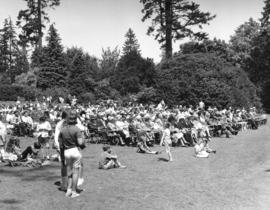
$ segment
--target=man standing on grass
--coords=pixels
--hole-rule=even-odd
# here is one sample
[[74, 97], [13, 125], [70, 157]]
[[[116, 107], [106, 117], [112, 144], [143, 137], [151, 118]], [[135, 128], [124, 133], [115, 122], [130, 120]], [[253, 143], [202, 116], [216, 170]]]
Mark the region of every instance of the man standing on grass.
[[[61, 146], [60, 148], [59, 135], [63, 127], [67, 117], [67, 113], [68, 112], [64, 111], [62, 113], [61, 119], [57, 124], [55, 128], [54, 143], [55, 146], [57, 151], [59, 152], [61, 164], [61, 185], [60, 190], [65, 191], [67, 190], [68, 179], [67, 174], [67, 169], [65, 161], [64, 152], [64, 150]], [[78, 181], [78, 186], [80, 186], [82, 185], [84, 181], [83, 176], [83, 169], [81, 166], [80, 171], [80, 173]]]
[[67, 114], [64, 110], [62, 113], [61, 119], [62, 118], [57, 124], [55, 128], [54, 142], [57, 152], [59, 152], [61, 163], [61, 180], [62, 180], [60, 189], [63, 191], [66, 191], [67, 187], [68, 178], [67, 175], [67, 171], [65, 163], [64, 152], [63, 148], [60, 147], [59, 139], [59, 135], [63, 126], [64, 123], [67, 116]]
[[68, 115], [67, 119], [62, 128], [59, 135], [60, 148], [63, 148], [64, 152], [64, 156], [67, 169], [68, 180], [68, 184], [66, 194], [67, 198], [68, 197], [74, 198], [80, 196], [77, 192], [78, 181], [80, 173], [81, 164], [82, 156], [80, 149], [84, 148], [85, 147], [85, 143], [82, 137], [80, 129], [76, 126], [77, 120], [77, 115], [76, 111], [71, 111]]

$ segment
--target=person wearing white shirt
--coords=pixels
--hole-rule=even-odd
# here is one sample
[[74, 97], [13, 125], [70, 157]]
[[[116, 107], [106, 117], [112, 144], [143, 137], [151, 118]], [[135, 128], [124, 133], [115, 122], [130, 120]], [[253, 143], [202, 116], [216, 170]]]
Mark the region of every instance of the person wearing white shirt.
[[51, 126], [51, 124], [47, 121], [45, 116], [43, 116], [40, 118], [40, 122], [37, 126], [38, 141], [41, 145], [43, 150], [44, 149], [45, 154], [45, 158], [49, 159], [49, 154], [50, 142], [49, 144], [52, 129]]
[[0, 161], [2, 160], [5, 152], [5, 148], [6, 140], [7, 130], [5, 125], [2, 121], [2, 117], [0, 114], [0, 154], [1, 158], [0, 156]]
[[29, 112], [27, 111], [26, 110], [22, 117], [22, 122], [29, 124], [31, 127], [32, 129], [33, 127], [33, 120], [31, 116], [29, 116]]
[[66, 112], [62, 112], [61, 120], [57, 123], [55, 128], [54, 143], [55, 146], [57, 151], [59, 152], [61, 161], [61, 180], [62, 180], [60, 189], [64, 191], [67, 189], [68, 179], [67, 174], [67, 170], [65, 162], [64, 153], [64, 149], [60, 147], [59, 139], [59, 135], [63, 126], [64, 123], [67, 116], [67, 114]]

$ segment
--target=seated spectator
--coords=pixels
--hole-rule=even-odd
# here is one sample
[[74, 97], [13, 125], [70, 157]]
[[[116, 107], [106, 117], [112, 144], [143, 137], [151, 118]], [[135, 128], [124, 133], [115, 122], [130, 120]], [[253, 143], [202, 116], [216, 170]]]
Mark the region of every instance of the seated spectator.
[[195, 144], [194, 148], [195, 152], [195, 156], [201, 158], [207, 158], [209, 157], [209, 153], [206, 150], [205, 144], [206, 142], [202, 140], [200, 140]]
[[41, 144], [38, 142], [36, 142], [32, 145], [27, 147], [21, 154], [18, 159], [20, 161], [24, 161], [24, 160], [26, 161], [28, 157], [33, 158], [31, 159], [35, 159], [39, 158], [41, 162], [43, 159], [42, 155], [40, 155]]
[[117, 136], [118, 138], [119, 136], [120, 143], [121, 145], [125, 145], [123, 138], [125, 137], [123, 133], [120, 131], [119, 130], [120, 128], [116, 126], [116, 122], [114, 118], [111, 116], [109, 116], [108, 119], [107, 127], [109, 132], [108, 136], [113, 138]]
[[138, 134], [138, 141], [137, 145], [138, 149], [137, 148], [137, 153], [155, 154], [159, 154], [161, 152], [155, 151], [153, 151], [148, 147], [147, 142], [146, 135], [142, 135], [142, 134], [141, 132], [139, 136]]
[[117, 155], [113, 155], [110, 146], [105, 145], [107, 146], [103, 146], [103, 151], [101, 155], [101, 158], [99, 162], [99, 169], [108, 169], [117, 168], [121, 168], [123, 169], [127, 167], [123, 165], [118, 161], [118, 159]]
[[48, 160], [50, 158], [49, 155], [50, 142], [50, 138], [52, 133], [52, 129], [51, 124], [47, 121], [45, 116], [41, 116], [39, 120], [40, 122], [37, 126], [37, 131], [38, 141], [41, 145], [42, 149], [45, 149], [44, 154]]
[[173, 125], [172, 124], [171, 130], [172, 144], [177, 146], [179, 145], [184, 146], [188, 146], [188, 142], [185, 140], [184, 135], [181, 131], [181, 130], [177, 128]]
[[21, 125], [23, 130], [23, 134], [29, 136], [33, 137], [33, 131], [34, 125], [32, 117], [29, 115], [29, 111], [25, 111], [22, 116], [22, 123]]
[[50, 124], [43, 115], [42, 117], [40, 117], [39, 121], [40, 121], [38, 125], [37, 126], [37, 134], [39, 142], [43, 147], [44, 144], [47, 148], [48, 147], [49, 141], [51, 134], [52, 129]]

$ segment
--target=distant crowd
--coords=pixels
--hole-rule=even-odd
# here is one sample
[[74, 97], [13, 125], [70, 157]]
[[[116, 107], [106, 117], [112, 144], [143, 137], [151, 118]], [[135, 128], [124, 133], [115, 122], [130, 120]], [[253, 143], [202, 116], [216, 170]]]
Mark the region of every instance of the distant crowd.
[[[210, 148], [211, 137], [219, 137], [223, 135], [228, 138], [247, 129], [257, 129], [261, 125], [266, 123], [266, 115], [258, 112], [255, 107], [237, 109], [230, 107], [222, 109], [210, 106], [206, 107], [202, 100], [197, 106], [185, 106], [179, 105], [169, 108], [162, 100], [158, 105], [150, 104], [146, 105], [134, 103], [130, 103], [123, 105], [116, 101], [109, 100], [94, 104], [78, 104], [75, 96], [66, 102], [63, 98], [59, 98], [59, 102], [53, 103], [51, 97], [44, 98], [42, 102], [17, 102], [13, 104], [0, 104], [0, 161], [8, 162], [10, 166], [23, 165], [33, 167], [49, 164], [52, 159], [61, 161], [62, 188], [66, 191], [66, 195], [72, 197], [80, 196], [76, 191], [77, 187], [83, 183], [83, 167], [81, 150], [85, 148], [87, 142], [104, 144], [99, 169], [127, 168], [119, 162], [116, 154], [111, 153], [110, 145], [132, 146], [137, 147], [137, 152], [158, 155], [162, 151], [156, 151], [152, 146], [159, 144], [165, 147], [165, 151], [168, 155], [168, 161], [173, 161], [171, 146], [194, 147], [195, 157], [206, 158], [217, 151]], [[20, 148], [20, 141], [18, 137], [27, 137], [36, 138], [35, 142], [25, 148]], [[50, 153], [52, 148], [56, 149], [57, 153]], [[64, 181], [68, 174], [68, 181]]]
[[226, 109], [218, 109], [215, 107], [206, 107], [202, 101], [195, 107], [191, 105], [187, 106], [178, 105], [169, 109], [162, 100], [158, 105], [145, 105], [133, 103], [122, 105], [115, 101], [109, 100], [101, 102], [98, 104], [87, 104], [89, 105], [78, 104], [76, 97], [72, 97], [66, 104], [63, 98], [59, 98], [59, 103], [52, 103], [52, 97], [44, 98], [42, 102], [28, 103], [23, 103], [19, 101], [11, 105], [0, 104], [0, 116], [1, 122], [5, 123], [7, 131], [14, 136], [47, 137], [52, 137], [54, 133], [54, 127], [61, 119], [62, 111], [71, 109], [77, 111], [77, 125], [88, 142], [138, 146], [138, 151], [143, 152], [152, 152], [149, 147], [155, 144], [159, 144], [167, 123], [169, 123], [170, 135], [173, 146], [194, 146], [202, 135], [207, 138], [224, 135], [228, 138], [232, 135], [237, 135], [238, 132], [249, 128], [253, 129], [257, 129], [259, 125], [265, 123], [266, 119], [265, 115], [258, 113], [255, 107], [238, 109], [230, 107]]

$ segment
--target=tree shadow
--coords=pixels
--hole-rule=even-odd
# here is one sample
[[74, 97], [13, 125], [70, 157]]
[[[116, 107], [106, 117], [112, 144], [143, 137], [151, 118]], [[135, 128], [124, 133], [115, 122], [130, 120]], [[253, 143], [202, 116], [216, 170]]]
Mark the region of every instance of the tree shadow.
[[23, 181], [29, 182], [33, 181], [42, 180], [46, 181], [50, 181], [54, 180], [59, 177], [58, 173], [56, 174], [55, 170], [51, 171], [49, 170], [60, 166], [51, 165], [47, 165], [49, 166], [44, 166], [35, 168], [19, 167], [11, 167], [1, 168], [0, 170], [0, 174], [5, 176], [9, 176], [19, 178]]
[[169, 160], [165, 158], [161, 157], [160, 158], [159, 156], [158, 161], [168, 162]]
[[14, 199], [2, 199], [4, 200], [0, 200], [0, 203], [7, 204], [20, 204], [24, 202], [25, 201]]

